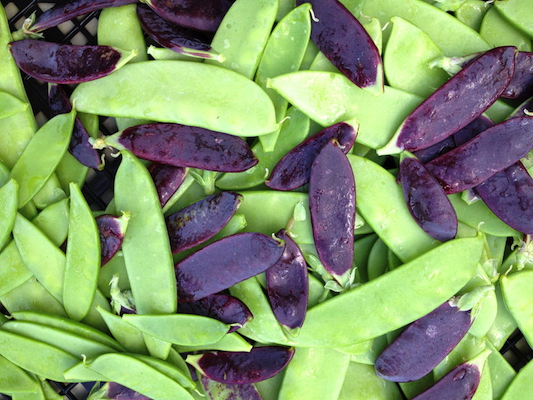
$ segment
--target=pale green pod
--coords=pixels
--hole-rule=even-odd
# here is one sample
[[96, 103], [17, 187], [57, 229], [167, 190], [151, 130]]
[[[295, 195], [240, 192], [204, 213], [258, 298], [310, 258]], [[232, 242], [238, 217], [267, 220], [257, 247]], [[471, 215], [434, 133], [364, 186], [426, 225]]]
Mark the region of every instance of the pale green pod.
[[18, 183], [12, 179], [4, 185], [0, 187], [0, 250], [4, 248], [9, 239], [14, 223], [17, 212], [18, 198]]

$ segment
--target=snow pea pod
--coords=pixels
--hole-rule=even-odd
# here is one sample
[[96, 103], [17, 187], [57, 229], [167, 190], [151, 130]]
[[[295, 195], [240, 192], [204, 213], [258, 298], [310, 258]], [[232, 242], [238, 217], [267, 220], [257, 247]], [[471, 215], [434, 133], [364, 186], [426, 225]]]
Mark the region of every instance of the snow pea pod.
[[497, 399], [501, 398], [501, 397], [505, 391], [517, 374], [515, 370], [498, 350], [488, 341], [486, 342], [487, 348], [492, 351], [487, 360], [488, 365], [490, 372], [493, 397]]
[[491, 7], [491, 4], [487, 2], [481, 2], [478, 0], [466, 0], [454, 13], [455, 17], [459, 20], [473, 29], [478, 32], [485, 14]]
[[149, 353], [144, 340], [142, 332], [137, 328], [123, 320], [121, 317], [106, 310], [98, 306], [97, 310], [101, 315], [114, 338], [128, 351], [140, 354], [147, 354]]
[[[195, 126], [236, 135], [251, 136], [269, 133], [277, 129], [274, 108], [269, 97], [258, 85], [239, 74], [218, 66], [182, 61], [153, 60], [126, 65], [114, 73], [100, 79], [78, 85], [71, 96], [78, 110], [94, 114], [118, 117], [143, 118], [163, 122], [173, 122]], [[151, 96], [155, 92], [159, 96]]]
[[505, 18], [518, 29], [527, 34], [531, 38], [533, 38], [533, 28], [531, 25], [531, 21], [533, 18], [533, 11], [530, 6], [532, 5], [526, 0], [509, 0], [505, 1], [501, 1], [495, 2], [495, 7], [503, 16]]
[[501, 398], [501, 400], [526, 400], [530, 395], [533, 388], [533, 362], [530, 361], [520, 370], [516, 376], [511, 382], [509, 386]]
[[376, 375], [371, 365], [354, 362], [350, 362], [346, 374], [338, 399], [341, 400], [364, 400], [368, 399], [383, 400], [401, 400], [403, 398], [399, 389], [394, 383], [386, 381]]
[[29, 104], [6, 92], [0, 90], [0, 119], [9, 117], [20, 112], [21, 112], [30, 107]]
[[0, 379], [0, 393], [36, 392], [38, 391], [38, 387], [40, 384], [37, 380], [33, 378], [23, 369], [0, 355], [0, 369], [2, 372], [2, 376]]
[[17, 194], [18, 192], [18, 183], [12, 179], [7, 183], [0, 187], [0, 251], [8, 241], [14, 223], [17, 212], [18, 198]]
[[485, 14], [479, 30], [480, 34], [487, 43], [492, 47], [511, 45], [517, 47], [519, 51], [531, 51], [531, 39], [527, 35], [516, 28], [506, 20], [496, 8], [492, 7]]
[[[307, 311], [306, 321], [299, 334], [294, 340], [296, 346], [313, 347], [346, 346], [372, 338], [394, 330], [411, 322], [425, 315], [451, 297], [471, 279], [480, 256], [483, 243], [480, 237], [456, 239], [449, 241], [380, 277], [325, 301]], [[350, 309], [350, 318], [343, 318], [346, 314]], [[410, 293], [405, 293], [408, 287]]]
[[531, 317], [531, 311], [528, 305], [532, 302], [531, 284], [533, 281], [533, 270], [524, 270], [508, 275], [503, 275], [500, 279], [503, 297], [507, 308], [516, 321], [520, 330], [530, 345], [533, 345], [533, 320]]
[[213, 351], [224, 351], [247, 352], [251, 350], [252, 346], [247, 340], [237, 333], [233, 332], [225, 335], [217, 342], [209, 344], [192, 346], [175, 345], [173, 348], [177, 349], [181, 353], [195, 352], [208, 350]]

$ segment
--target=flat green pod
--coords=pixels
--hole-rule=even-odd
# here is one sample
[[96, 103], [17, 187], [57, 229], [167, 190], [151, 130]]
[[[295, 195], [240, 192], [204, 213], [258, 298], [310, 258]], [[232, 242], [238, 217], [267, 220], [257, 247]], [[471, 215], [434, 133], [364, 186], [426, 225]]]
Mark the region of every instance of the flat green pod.
[[486, 12], [491, 8], [491, 4], [487, 2], [482, 2], [478, 0], [466, 0], [454, 13], [456, 18], [476, 31], [480, 32], [479, 31], [483, 18]]
[[523, 270], [518, 272], [507, 275], [504, 274], [500, 279], [503, 297], [507, 308], [516, 321], [520, 330], [526, 339], [529, 345], [533, 347], [533, 291], [531, 290], [533, 283], [533, 270]]
[[533, 390], [533, 361], [529, 361], [518, 373], [516, 377], [512, 380], [509, 386], [501, 398], [501, 400], [525, 400], [529, 398]]
[[4, 248], [9, 239], [15, 220], [17, 212], [18, 198], [18, 183], [12, 179], [4, 185], [0, 187], [0, 250]]
[[0, 355], [0, 370], [2, 371], [2, 375], [0, 379], [0, 393], [29, 392], [37, 392], [40, 384], [37, 380], [31, 377], [26, 371]]
[[0, 119], [9, 117], [10, 116], [23, 111], [29, 107], [29, 103], [27, 103], [14, 96], [9, 93], [0, 90]]
[[113, 336], [126, 350], [140, 354], [149, 354], [148, 350], [144, 341], [143, 334], [139, 329], [123, 320], [121, 317], [100, 307], [96, 308], [104, 320], [109, 330]]
[[397, 385], [392, 382], [387, 381], [377, 376], [374, 369], [373, 365], [363, 364], [355, 362], [350, 362], [346, 374], [338, 400], [365, 400], [370, 399], [395, 400], [399, 400], [403, 399], [402, 395]]
[[493, 6], [512, 24], [517, 28], [527, 34], [531, 38], [533, 39], [533, 26], [531, 22], [533, 19], [533, 9], [529, 0], [506, 0], [504, 1], [496, 1]]
[[517, 47], [519, 51], [531, 52], [531, 38], [506, 20], [495, 7], [493, 7], [487, 11], [482, 21], [479, 32], [486, 42], [492, 47], [503, 46], [507, 46], [511, 45]]

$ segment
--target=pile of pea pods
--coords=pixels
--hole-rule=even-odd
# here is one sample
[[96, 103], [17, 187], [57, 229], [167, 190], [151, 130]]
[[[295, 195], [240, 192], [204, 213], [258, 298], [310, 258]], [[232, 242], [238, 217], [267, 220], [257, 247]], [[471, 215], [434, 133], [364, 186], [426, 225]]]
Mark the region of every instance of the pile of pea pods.
[[[521, 196], [523, 224], [508, 224], [497, 216], [472, 188], [446, 195], [456, 219], [452, 238], [433, 237], [409, 207], [402, 186], [408, 186], [399, 172], [404, 161], [423, 156], [394, 150], [402, 124], [421, 103], [481, 55], [500, 47], [530, 56], [533, 44], [533, 6], [529, 0], [298, 0], [222, 0], [224, 14], [211, 30], [207, 47], [156, 41], [150, 37], [152, 28], [170, 29], [149, 12], [165, 1], [80, 1], [86, 13], [99, 6], [97, 44], [118, 50], [83, 70], [84, 79], [69, 81], [69, 63], [61, 64], [62, 80], [34, 77], [49, 82], [51, 99], [65, 85], [62, 111], [52, 110], [53, 118], [38, 126], [21, 77], [38, 69], [17, 63], [17, 52], [34, 54], [34, 43], [18, 39], [32, 33], [47, 50], [45, 22], [28, 20], [20, 31], [11, 33], [3, 5], [0, 14], [0, 309], [0, 392], [16, 400], [60, 400], [53, 382], [96, 382], [88, 399], [333, 400], [467, 399], [484, 400], [516, 400], [530, 398], [533, 387], [533, 362], [517, 371], [499, 351], [518, 329], [533, 347], [533, 235], [516, 227], [529, 225], [533, 192], [529, 183], [509, 182], [516, 189], [499, 197]], [[377, 76], [367, 79], [365, 72], [349, 77], [321, 51], [312, 29], [329, 10], [344, 10], [362, 26], [358, 48], [371, 48], [367, 66]], [[492, 124], [531, 117], [533, 66], [529, 56], [529, 85], [519, 97], [496, 99], [481, 115]], [[111, 200], [104, 211], [91, 209], [80, 188], [113, 157], [120, 157]], [[277, 191], [275, 178], [287, 154], [315, 153], [305, 167], [294, 163], [279, 180], [304, 179], [294, 187]], [[400, 359], [414, 360], [410, 378], [393, 377], [386, 351], [400, 347]], [[172, 147], [167, 138], [172, 124], [196, 128], [204, 134]], [[222, 143], [233, 143], [220, 159], [233, 161], [230, 169], [203, 168], [217, 157], [209, 151]], [[448, 324], [430, 319], [445, 306], [468, 314], [459, 321]], [[117, 132], [104, 138], [99, 131], [99, 117], [115, 117]], [[337, 232], [318, 232], [339, 224], [349, 229], [349, 240]], [[335, 263], [347, 254], [352, 261], [348, 269], [336, 270]], [[529, 153], [519, 160], [529, 175], [533, 164]], [[439, 361], [421, 376], [414, 374], [436, 356]], [[135, 141], [147, 125], [152, 138]], [[412, 342], [401, 335], [421, 327]], [[454, 385], [466, 376], [463, 390], [461, 394]], [[113, 68], [102, 65], [116, 55]], [[318, 215], [321, 202], [330, 208]], [[446, 142], [436, 152], [448, 151]], [[80, 162], [80, 151], [90, 155]], [[80, 141], [91, 144], [82, 151]]]

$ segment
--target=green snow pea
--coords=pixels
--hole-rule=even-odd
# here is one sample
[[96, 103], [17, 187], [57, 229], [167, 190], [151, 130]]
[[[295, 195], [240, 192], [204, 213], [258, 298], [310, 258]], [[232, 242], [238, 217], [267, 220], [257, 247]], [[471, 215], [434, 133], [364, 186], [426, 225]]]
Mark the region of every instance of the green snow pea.
[[69, 199], [64, 199], [50, 205], [41, 211], [31, 222], [39, 229], [58, 247], [66, 240], [68, 234], [69, 216]]
[[456, 366], [472, 358], [486, 349], [486, 345], [485, 340], [477, 338], [474, 336], [467, 333], [456, 346], [434, 369], [432, 373], [436, 381], [440, 379]]
[[402, 122], [415, 108], [422, 101], [420, 97], [385, 85], [384, 93], [379, 96], [375, 96], [366, 90], [357, 87], [341, 74], [321, 71], [299, 71], [275, 77], [267, 81], [267, 86], [276, 90], [292, 104], [316, 122], [324, 127], [332, 125], [338, 122], [354, 119], [359, 126], [357, 141], [372, 148], [378, 148], [389, 140]]
[[147, 54], [151, 56], [156, 60], [179, 60], [193, 62], [203, 62], [203, 59], [199, 57], [194, 57], [183, 54], [178, 53], [166, 48], [162, 48], [151, 45], [147, 47]]
[[392, 251], [403, 261], [409, 261], [440, 244], [424, 232], [411, 216], [404, 199], [402, 189], [396, 182], [396, 178], [382, 167], [368, 159], [349, 154], [348, 158], [351, 164], [357, 186], [357, 208], [367, 222]]
[[529, 361], [518, 373], [514, 379], [513, 379], [501, 398], [501, 400], [525, 400], [529, 398], [533, 390], [533, 361]]
[[388, 250], [387, 246], [383, 240], [378, 238], [371, 250], [369, 254], [367, 270], [368, 278], [369, 281], [377, 278], [385, 273], [388, 269], [389, 264], [388, 261]]
[[[128, 211], [131, 215], [122, 245], [126, 268], [136, 308], [139, 314], [171, 314], [176, 312], [177, 306], [177, 294], [174, 267], [167, 231], [158, 196], [152, 179], [146, 167], [133, 155], [127, 151], [123, 151], [121, 163], [117, 171], [115, 182], [115, 205], [117, 210]], [[165, 359], [171, 344], [159, 341], [155, 341], [146, 336], [149, 351]], [[135, 185], [130, 184], [135, 181]]]
[[63, 156], [54, 170], [54, 172], [46, 181], [40, 190], [33, 196], [32, 201], [37, 208], [41, 209], [45, 208], [50, 205], [67, 197], [65, 191], [61, 188], [61, 184], [55, 172], [61, 161], [65, 156], [68, 152], [68, 151], [63, 154]]
[[297, 348], [291, 362], [286, 367], [278, 398], [280, 400], [304, 399], [315, 400], [333, 400], [338, 398], [343, 384], [350, 360], [350, 356], [327, 348]]
[[207, 350], [212, 351], [216, 350], [219, 351], [225, 351], [246, 352], [251, 351], [252, 345], [248, 342], [241, 336], [235, 332], [224, 335], [220, 341], [214, 343], [196, 346], [189, 346], [175, 345], [174, 348], [178, 350], [180, 353], [184, 353]]
[[[373, 338], [402, 327], [426, 314], [451, 297], [471, 279], [481, 254], [483, 244], [480, 237], [455, 239], [444, 243], [409, 262], [374, 280], [355, 287], [321, 303], [308, 311], [305, 322], [298, 336], [293, 339], [295, 346], [316, 347], [342, 347]], [[350, 318], [344, 318], [349, 310], [357, 310], [350, 314]]]
[[23, 101], [9, 93], [0, 90], [0, 119], [9, 117], [13, 115], [23, 111], [29, 108], [29, 104]]
[[141, 118], [161, 122], [171, 122], [197, 126], [234, 135], [251, 136], [269, 133], [278, 128], [273, 105], [267, 94], [257, 84], [236, 72], [218, 66], [201, 63], [192, 63], [184, 61], [165, 61], [155, 60], [128, 64], [108, 76], [92, 81], [78, 84], [71, 97], [78, 110], [94, 114], [117, 117]]
[[7, 183], [0, 187], [0, 250], [4, 248], [10, 237], [10, 234], [12, 230], [17, 212], [18, 196], [17, 198], [18, 190], [18, 183], [12, 179]]
[[506, 341], [518, 327], [517, 323], [514, 318], [506, 307], [502, 292], [500, 281], [495, 283], [495, 291], [497, 302], [497, 311], [495, 320], [491, 328], [487, 333], [486, 337], [496, 349], [500, 350], [502, 348]]
[[279, 1], [265, 0], [236, 0], [225, 15], [211, 43], [211, 47], [225, 58], [222, 62], [206, 60], [207, 64], [217, 64], [243, 75], [249, 79], [253, 79], [277, 15]]
[[454, 13], [456, 18], [476, 31], [480, 32], [479, 31], [483, 18], [486, 12], [491, 8], [491, 4], [487, 2], [483, 2], [478, 0], [466, 0]]
[[505, 19], [495, 7], [493, 7], [488, 10], [484, 17], [479, 30], [480, 34], [491, 47], [504, 46], [512, 45], [517, 47], [519, 51], [531, 52], [531, 38], [523, 32], [519, 30]]
[[480, 381], [477, 389], [473, 397], [472, 396], [472, 400], [493, 400], [493, 392], [491, 375], [490, 370], [490, 365], [485, 362], [481, 375]]
[[488, 365], [490, 372], [492, 387], [493, 398], [498, 399], [500, 398], [516, 375], [516, 371], [514, 369], [500, 352], [492, 345], [490, 341], [486, 341], [487, 348], [492, 351], [487, 360]]
[[530, 346], [533, 346], [533, 309], [530, 307], [533, 302], [533, 294], [531, 289], [533, 282], [533, 270], [524, 270], [508, 275], [502, 275], [500, 279], [503, 297], [507, 308], [517, 323], [520, 330], [526, 339]]
[[402, 395], [397, 385], [392, 382], [387, 381], [377, 376], [372, 365], [363, 364], [355, 362], [350, 362], [346, 374], [338, 399], [341, 400], [399, 400], [403, 399]]
[[148, 350], [144, 341], [143, 334], [139, 329], [123, 320], [121, 317], [106, 310], [100, 307], [96, 308], [104, 320], [110, 332], [123, 347], [129, 351], [141, 354], [149, 354]]
[[18, 207], [20, 208], [27, 204], [39, 191], [45, 184], [52, 174], [66, 151], [69, 144], [75, 117], [75, 109], [67, 114], [60, 114], [50, 120], [37, 131], [16, 162], [11, 171], [10, 177], [19, 183], [19, 196]]
[[400, 17], [391, 17], [392, 29], [390, 37], [384, 52], [383, 60], [385, 76], [389, 85], [398, 89], [424, 97], [428, 96], [449, 79], [449, 75], [439, 68], [431, 67], [430, 62], [443, 55], [443, 53], [426, 33], [416, 26]]
[[70, 212], [64, 281], [63, 292], [63, 299], [65, 308], [71, 319], [81, 321], [88, 313], [94, 299], [97, 286], [101, 255], [100, 246], [100, 236], [96, 221], [89, 206], [77, 184], [70, 183]]
[[517, 28], [528, 35], [533, 39], [533, 27], [531, 23], [533, 19], [533, 11], [531, 4], [528, 0], [507, 0], [503, 1], [496, 1], [493, 6], [512, 24]]
[[378, 239], [378, 236], [373, 233], [368, 235], [354, 241], [354, 262], [362, 281], [364, 282], [369, 280], [368, 275], [368, 263], [370, 255], [372, 248]]
[[100, 269], [98, 280], [98, 288], [105, 296], [110, 297], [110, 282], [114, 275], [118, 275], [118, 288], [122, 291], [131, 289], [127, 273], [123, 252], [120, 249], [109, 262]]
[[2, 371], [2, 375], [0, 378], [0, 393], [29, 392], [37, 392], [39, 388], [40, 383], [24, 370], [4, 357], [0, 356], [0, 370]]

